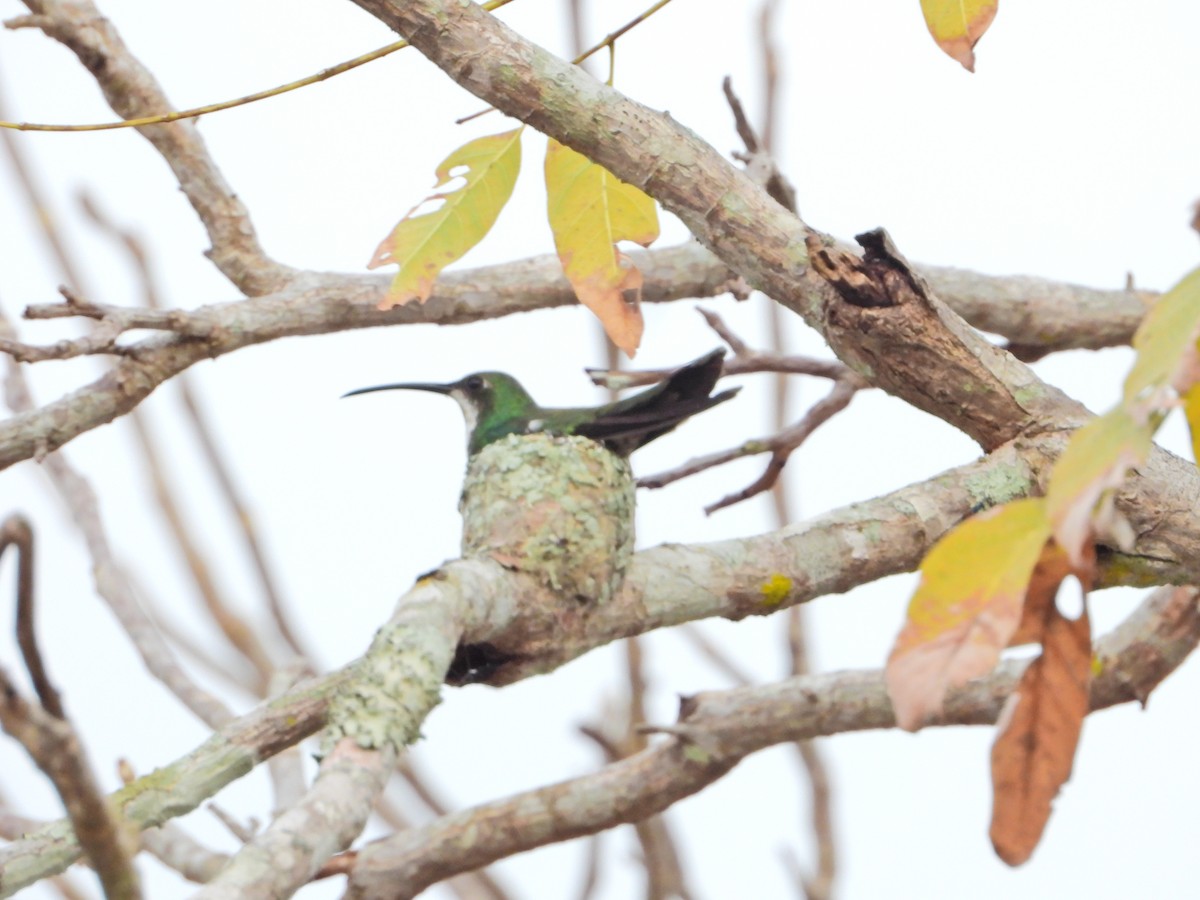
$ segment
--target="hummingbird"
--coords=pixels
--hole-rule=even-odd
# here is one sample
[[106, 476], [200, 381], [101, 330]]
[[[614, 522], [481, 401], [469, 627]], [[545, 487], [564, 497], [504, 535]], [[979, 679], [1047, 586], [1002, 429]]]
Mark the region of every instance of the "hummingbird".
[[344, 397], [383, 390], [420, 390], [448, 395], [457, 401], [467, 422], [468, 456], [473, 456], [489, 444], [508, 435], [546, 434], [554, 436], [578, 435], [600, 443], [621, 458], [676, 427], [682, 421], [733, 397], [740, 387], [711, 394], [721, 372], [724, 350], [717, 349], [675, 370], [660, 383], [633, 396], [600, 406], [577, 408], [544, 408], [539, 406], [519, 382], [509, 374], [491, 371], [473, 373], [451, 383], [394, 383], [349, 391]]

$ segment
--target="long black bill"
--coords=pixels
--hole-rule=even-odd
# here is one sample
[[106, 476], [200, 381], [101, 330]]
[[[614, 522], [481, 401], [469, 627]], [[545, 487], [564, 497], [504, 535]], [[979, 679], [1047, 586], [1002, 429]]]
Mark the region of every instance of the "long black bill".
[[416, 390], [446, 394], [450, 394], [455, 385], [451, 384], [425, 383], [396, 383], [391, 384], [368, 387], [350, 391], [342, 395], [342, 398], [373, 392], [391, 390]]

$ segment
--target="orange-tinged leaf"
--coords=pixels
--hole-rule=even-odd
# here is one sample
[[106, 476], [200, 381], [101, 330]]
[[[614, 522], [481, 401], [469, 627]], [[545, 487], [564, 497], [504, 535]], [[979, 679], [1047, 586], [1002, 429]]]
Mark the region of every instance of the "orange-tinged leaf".
[[560, 143], [550, 139], [545, 160], [548, 213], [556, 247], [566, 275], [581, 302], [599, 318], [611, 340], [631, 358], [637, 350], [644, 327], [640, 307], [642, 275], [616, 248], [617, 241], [628, 240], [647, 247], [660, 234], [655, 202], [636, 187], [622, 182], [602, 167]]
[[1125, 382], [1123, 402], [1137, 421], [1145, 421], [1154, 413], [1174, 406], [1176, 392], [1183, 396], [1200, 378], [1200, 350], [1197, 343], [1200, 338], [1200, 267], [1187, 275], [1152, 306], [1134, 336], [1133, 345], [1137, 353], [1137, 359]]
[[921, 0], [921, 6], [929, 31], [941, 49], [970, 71], [974, 71], [974, 58], [973, 48], [989, 27], [997, 12], [998, 0]]
[[990, 836], [997, 854], [1009, 865], [1018, 866], [1028, 859], [1040, 840], [1051, 811], [1051, 803], [1070, 775], [1083, 721], [1088, 711], [1091, 670], [1090, 628], [1086, 611], [1076, 621], [1063, 617], [1052, 603], [1046, 607], [1042, 631], [1043, 654], [1027, 668], [1001, 719], [1000, 731], [992, 751], [992, 771], [994, 798]]
[[[438, 276], [445, 267], [463, 256], [487, 234], [511, 195], [520, 166], [520, 137], [523, 127], [514, 130], [473, 140], [455, 150], [436, 169], [435, 192], [411, 210], [377, 248], [367, 268], [391, 264], [401, 265], [387, 296], [380, 306], [383, 310], [415, 299], [422, 303], [428, 299]], [[462, 185], [447, 191], [437, 191], [459, 176], [465, 181]], [[425, 204], [441, 200], [441, 205], [432, 211], [417, 213]]]
[[1152, 426], [1138, 424], [1122, 406], [1095, 418], [1075, 432], [1052, 473], [1046, 496], [1047, 514], [1053, 526], [1055, 538], [1066, 551], [1074, 569], [1085, 567], [1085, 547], [1096, 534], [1117, 533], [1119, 524], [1112, 502], [1112, 491], [1122, 483], [1129, 469], [1145, 460], [1150, 451]]
[[1051, 531], [1042, 498], [1029, 498], [1010, 503], [963, 522], [933, 547], [921, 565], [922, 578], [908, 608], [907, 619], [889, 657], [886, 674], [888, 688], [899, 726], [914, 731], [940, 709], [947, 689], [989, 672], [1017, 629], [1030, 579]]

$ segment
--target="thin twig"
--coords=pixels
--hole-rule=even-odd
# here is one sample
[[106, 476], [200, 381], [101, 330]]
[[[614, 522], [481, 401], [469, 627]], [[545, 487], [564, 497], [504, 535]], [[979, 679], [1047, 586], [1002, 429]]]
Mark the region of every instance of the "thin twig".
[[771, 458], [764, 472], [753, 484], [704, 508], [707, 514], [737, 503], [770, 489], [792, 453], [822, 424], [838, 412], [847, 407], [856, 393], [867, 385], [856, 375], [853, 379], [837, 380], [827, 396], [813, 405], [799, 422], [772, 436], [743, 442], [739, 446], [694, 459], [674, 469], [638, 480], [638, 487], [659, 488], [707, 469], [749, 456], [770, 453]]
[[584, 878], [577, 896], [577, 900], [592, 900], [601, 883], [601, 877], [603, 857], [603, 841], [601, 832], [589, 837], [586, 843], [587, 849], [584, 870]]
[[23, 515], [10, 515], [0, 526], [0, 557], [10, 544], [16, 547], [18, 555], [16, 595], [17, 599], [16, 633], [19, 646], [36, 694], [43, 708], [52, 716], [63, 720], [65, 715], [60, 696], [50, 680], [37, 643], [35, 627], [34, 578], [34, 545], [32, 527]]
[[692, 645], [695, 650], [735, 686], [747, 686], [757, 681], [748, 671], [744, 669], [720, 646], [709, 638], [697, 623], [686, 623], [678, 628], [675, 632], [681, 635]]
[[263, 694], [274, 667], [271, 657], [256, 631], [225, 599], [216, 584], [209, 564], [192, 534], [163, 466], [163, 456], [144, 416], [131, 415], [130, 420], [139, 445], [142, 450], [146, 473], [150, 479], [155, 499], [182, 556], [206, 612], [231, 645], [251, 664], [257, 675], [252, 689], [258, 696]]
[[417, 796], [430, 812], [437, 816], [445, 815], [449, 810], [450, 806], [440, 795], [438, 791], [431, 785], [428, 775], [421, 771], [414, 754], [410, 752], [402, 756], [397, 765], [397, 772], [413, 792]]
[[209, 802], [205, 807], [217, 820], [221, 822], [232, 835], [244, 844], [250, 842], [259, 833], [260, 827], [258, 820], [252, 817], [245, 823], [241, 822], [215, 802]]
[[64, 805], [80, 844], [96, 871], [109, 900], [134, 900], [141, 897], [139, 882], [126, 841], [107, 801], [95, 782], [80, 742], [70, 722], [63, 716], [53, 715], [41, 707], [27, 703], [19, 694], [5, 672], [0, 669], [0, 724], [6, 732], [20, 742], [40, 769], [50, 778]]
[[[600, 725], [579, 725], [579, 731], [598, 745], [609, 763], [630, 758], [646, 748], [645, 723], [645, 699], [648, 687], [643, 666], [640, 641], [631, 637], [625, 643], [627, 694], [620, 711], [601, 711]], [[647, 877], [646, 900], [667, 900], [671, 898], [688, 898], [692, 896], [674, 839], [665, 818], [659, 814], [638, 819], [632, 823], [642, 852], [642, 864]]]
[[[270, 673], [272, 662], [251, 628], [231, 611], [218, 592], [196, 542], [192, 537], [167, 477], [148, 424], [140, 411], [135, 410], [129, 418], [141, 447], [157, 500], [209, 612], [218, 626], [234, 646], [248, 659], [258, 672], [260, 693]], [[116, 337], [111, 328], [105, 329], [105, 310], [79, 296], [83, 288], [83, 276], [66, 250], [57, 224], [47, 209], [39, 208], [41, 193], [37, 178], [30, 165], [21, 169], [21, 184], [24, 197], [36, 215], [42, 235], [49, 245], [60, 268], [72, 285], [61, 289], [65, 302], [62, 307], [74, 315], [102, 319], [101, 325], [91, 335], [76, 342], [59, 342], [66, 345], [81, 345], [94, 338], [101, 343], [111, 343]], [[147, 276], [143, 281], [143, 294], [150, 303], [157, 296], [152, 283]], [[133, 255], [143, 275], [148, 275], [144, 253], [134, 250]], [[84, 207], [96, 218], [100, 214], [94, 203]], [[127, 250], [132, 242], [129, 236], [119, 236]], [[0, 339], [6, 338], [13, 343], [11, 334], [0, 334]], [[160, 314], [156, 309], [138, 313]]]
[[[104, 599], [142, 658], [149, 671], [174, 693], [188, 708], [209, 725], [215, 727], [232, 717], [223, 703], [188, 677], [154, 625], [136, 600], [132, 583], [115, 558], [99, 510], [99, 504], [93, 488], [69, 463], [61, 451], [45, 455], [45, 469], [71, 513], [84, 538], [93, 561], [93, 576], [98, 594]], [[24, 412], [35, 407], [18, 363], [10, 362], [5, 383], [5, 393], [9, 407], [16, 412]], [[0, 336], [13, 337], [12, 326], [0, 310]]]
[[[208, 115], [284, 94], [331, 78], [388, 55], [408, 46], [408, 41], [400, 40], [342, 63], [324, 69], [310, 76], [235, 99], [217, 102], [181, 111], [114, 122], [87, 124], [45, 124], [0, 120], [0, 131], [78, 132], [101, 131], [168, 123]], [[2, 24], [10, 30], [27, 27], [45, 28], [49, 22], [48, 17], [26, 15], [11, 18]], [[485, 9], [496, 10], [513, 0], [490, 0], [482, 4]]]
[[[801, 874], [801, 881], [807, 900], [830, 900], [837, 869], [837, 853], [833, 823], [831, 782], [828, 767], [823, 755], [812, 740], [802, 740], [795, 743], [798, 756], [809, 779], [811, 791], [811, 808], [809, 822], [817, 847], [817, 868], [814, 874]], [[787, 618], [789, 654], [791, 658], [791, 674], [795, 676], [808, 674], [810, 670], [803, 612], [800, 606], [788, 609]]]
[[[781, 64], [774, 37], [777, 32], [775, 22], [779, 7], [779, 0], [763, 0], [759, 12], [759, 42], [763, 64], [763, 90], [762, 143], [760, 148], [749, 124], [739, 112], [740, 106], [727, 78], [725, 83], [726, 93], [751, 159], [747, 161], [747, 166], [757, 165], [766, 172], [764, 187], [773, 197], [792, 212], [797, 212], [796, 192], [777, 165], [775, 136], [779, 131], [779, 77]], [[829, 900], [836, 871], [836, 849], [832, 824], [832, 802], [828, 768], [820, 748], [811, 739], [796, 742], [799, 759], [810, 785], [811, 799], [810, 824], [817, 847], [818, 866], [815, 874], [808, 876], [796, 862], [796, 876], [807, 900]], [[787, 611], [785, 622], [791, 676], [802, 676], [811, 673], [805, 609], [796, 605]], [[767, 307], [768, 325], [772, 352], [784, 353], [784, 331], [780, 306], [772, 301]], [[775, 376], [774, 428], [782, 429], [786, 422], [788, 385], [785, 376]], [[787, 500], [785, 481], [781, 478], [772, 487], [777, 527], [782, 527], [792, 520]]]
[[[176, 377], [180, 398], [196, 438], [230, 511], [231, 516], [241, 532], [260, 584], [267, 607], [280, 634], [293, 652], [311, 665], [312, 654], [303, 647], [292, 625], [275, 576], [269, 563], [248, 505], [243, 498], [224, 454], [213, 437], [213, 429], [194, 388], [189, 374], [185, 372]], [[81, 206], [86, 214], [100, 229], [118, 242], [126, 251], [138, 274], [146, 308], [157, 313], [162, 309], [161, 295], [148, 254], [140, 238], [131, 231], [120, 226], [85, 192], [80, 198]], [[187, 314], [171, 313], [176, 317]]]
[[[726, 76], [722, 84], [724, 94], [734, 116], [736, 130], [746, 146], [746, 153], [733, 153], [734, 157], [746, 165], [747, 173], [766, 190], [768, 194], [782, 206], [793, 213], [797, 211], [795, 190], [782, 174], [772, 156], [772, 144], [767, 140], [760, 141], [746, 116], [740, 101], [732, 89], [731, 79]], [[768, 109], [772, 108], [773, 99], [769, 83], [768, 88]]]

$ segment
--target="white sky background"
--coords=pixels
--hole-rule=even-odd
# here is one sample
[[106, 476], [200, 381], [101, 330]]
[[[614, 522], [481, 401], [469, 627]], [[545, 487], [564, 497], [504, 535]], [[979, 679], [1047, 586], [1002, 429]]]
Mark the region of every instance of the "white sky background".
[[[1188, 205], [1200, 196], [1200, 127], [1195, 120], [1200, 6], [1190, 2], [1004, 3], [970, 77], [932, 45], [915, 2], [794, 2], [783, 4], [775, 35], [784, 65], [780, 159], [811, 225], [844, 237], [883, 224], [909, 259], [1002, 274], [1036, 274], [1094, 286], [1168, 287], [1198, 261]], [[337, 401], [350, 388], [397, 380], [449, 380], [481, 367], [514, 371], [547, 406], [600, 402], [579, 370], [602, 361], [595, 325], [581, 308], [454, 328], [406, 327], [277, 342], [194, 367], [192, 374], [252, 505], [303, 632], [328, 667], [353, 658], [414, 576], [457, 554], [457, 497], [464, 459], [460, 414], [446, 399], [401, 393]], [[1089, 718], [1075, 770], [1034, 860], [1014, 872], [995, 859], [987, 839], [989, 729], [845, 735], [824, 741], [835, 781], [841, 898], [1182, 896], [1194, 890], [1193, 856], [1200, 833], [1194, 702], [1200, 668], [1191, 660], [1153, 696], [1148, 712], [1126, 707]], [[434, 165], [464, 140], [507, 127], [496, 113], [464, 128], [451, 122], [481, 106], [412, 50], [313, 88], [204, 119], [201, 130], [226, 177], [248, 205], [267, 251], [286, 264], [359, 272], [380, 239], [430, 187]], [[119, 756], [144, 773], [191, 750], [207, 732], [146, 675], [90, 585], [90, 563], [70, 522], [32, 463], [0, 473], [0, 514], [24, 509], [39, 530], [39, 623], [49, 666], [107, 787]], [[214, 0], [201, 6], [109, 0], [101, 5], [179, 108], [226, 99], [299, 77], [394, 40], [394, 35], [349, 3]], [[122, 254], [80, 216], [74, 194], [84, 189], [147, 242], [168, 304], [185, 308], [237, 297], [202, 255], [206, 237], [161, 160], [138, 134], [19, 135], [52, 199], [52, 211], [101, 303], [139, 304], [138, 284]], [[464, 806], [595, 769], [601, 758], [574, 729], [623, 693], [619, 652], [609, 647], [546, 677], [504, 689], [448, 689], [418, 752], [452, 802]], [[812, 864], [805, 791], [789, 748], [764, 752], [669, 814], [700, 898], [794, 896], [781, 851]], [[753, 4], [680, 0], [619, 42], [617, 87], [672, 115], [724, 152], [740, 146], [719, 86], [726, 73], [757, 118], [761, 75]], [[788, 466], [792, 501], [807, 516], [882, 493], [977, 457], [977, 447], [949, 427], [874, 391], [817, 433]], [[101, 493], [110, 537], [155, 598], [190, 630], [208, 633], [153, 504], [125, 423], [77, 438], [66, 451]], [[84, 123], [111, 119], [90, 77], [67, 51], [32, 30], [0, 33], [0, 76], [12, 118]], [[741, 536], [772, 528], [766, 497], [705, 518], [700, 507], [754, 479], [761, 463], [751, 460], [639, 498], [639, 545]], [[145, 403], [222, 585], [251, 618], [262, 621], [253, 580], [167, 386]], [[898, 578], [809, 605], [817, 669], [882, 665], [913, 581]], [[8, 170], [0, 165], [0, 304], [13, 317], [27, 304], [51, 302], [61, 280]], [[768, 430], [766, 378], [746, 378], [742, 396], [638, 454], [635, 469], [645, 474]], [[540, 181], [541, 137], [527, 134], [523, 178], [494, 232], [465, 262], [477, 266], [551, 251]], [[677, 636], [650, 637], [654, 719], [673, 721], [677, 694], [726, 686]], [[718, 344], [686, 302], [650, 308], [639, 366], [675, 365]], [[524, 855], [500, 867], [519, 897], [556, 898], [576, 893], [585, 846], [579, 842]], [[1113, 403], [1128, 352], [1060, 354], [1037, 370], [1096, 410]], [[785, 664], [780, 621], [709, 624], [710, 633], [764, 680], [780, 677]], [[15, 808], [49, 818], [59, 814], [53, 795], [10, 742], [0, 742], [0, 771]], [[566, 53], [561, 0], [519, 0], [501, 15], [534, 41]], [[30, 375], [43, 402], [93, 379], [98, 362], [40, 363]], [[763, 304], [705, 300], [752, 343], [763, 343]], [[235, 815], [266, 814], [264, 779], [255, 774], [216, 798]], [[589, 35], [597, 39], [641, 10], [641, 2], [593, 2]], [[1098, 629], [1112, 627], [1137, 598], [1109, 591], [1094, 598]], [[639, 873], [609, 868], [602, 898], [637, 896]], [[189, 887], [145, 861], [153, 897], [184, 896]], [[183, 821], [225, 850], [235, 842], [202, 810]], [[628, 860], [636, 850], [626, 829], [604, 837], [607, 859]], [[53, 341], [74, 327], [57, 322], [22, 324], [27, 340]], [[793, 319], [790, 338], [799, 352], [824, 353], [820, 340]], [[11, 615], [12, 561], [0, 569], [3, 616]], [[11, 673], [20, 667], [5, 625], [0, 660]], [[820, 396], [825, 385], [803, 381], [796, 413]], [[663, 247], [686, 236], [680, 223], [665, 216]], [[1182, 453], [1183, 432], [1176, 422], [1163, 441]], [[4, 19], [26, 11], [16, 0], [0, 0]]]

